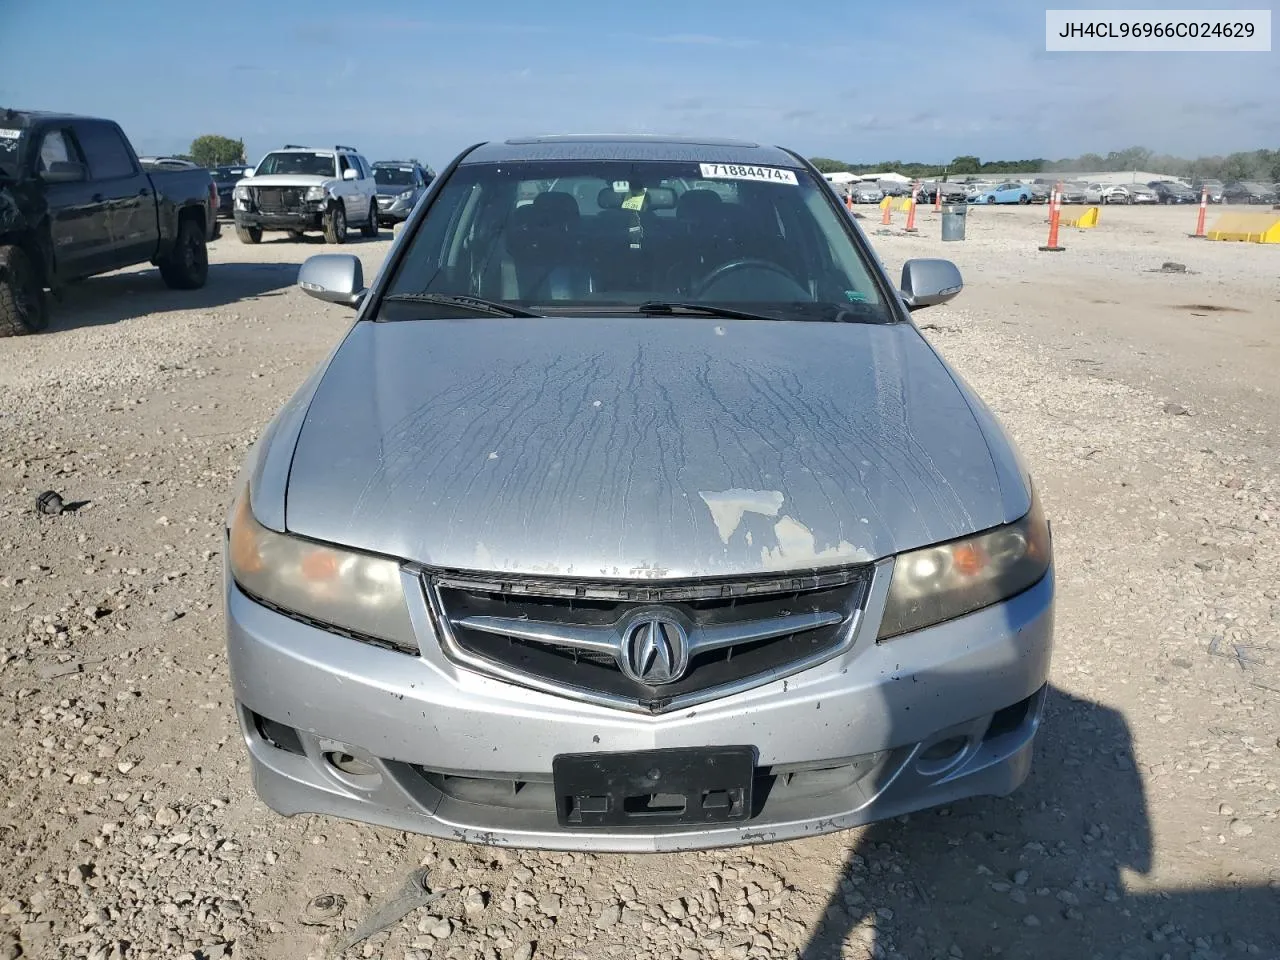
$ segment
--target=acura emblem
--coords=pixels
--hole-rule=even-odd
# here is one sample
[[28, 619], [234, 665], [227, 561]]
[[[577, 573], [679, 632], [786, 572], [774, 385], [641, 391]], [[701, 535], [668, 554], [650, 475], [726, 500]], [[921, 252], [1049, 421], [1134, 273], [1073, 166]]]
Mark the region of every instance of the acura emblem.
[[687, 632], [677, 620], [660, 614], [648, 614], [631, 621], [626, 627], [623, 635], [621, 665], [624, 673], [632, 680], [650, 686], [668, 684], [679, 680], [684, 674], [688, 664], [689, 646]]

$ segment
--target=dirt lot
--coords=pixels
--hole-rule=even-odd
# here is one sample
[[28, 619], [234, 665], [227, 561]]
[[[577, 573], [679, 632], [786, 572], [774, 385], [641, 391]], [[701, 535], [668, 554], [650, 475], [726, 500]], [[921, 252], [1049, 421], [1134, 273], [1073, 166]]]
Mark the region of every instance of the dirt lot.
[[[1280, 955], [1280, 257], [1280, 247], [1188, 240], [1195, 209], [1104, 208], [1098, 230], [1063, 232], [1064, 253], [1043, 253], [1045, 208], [972, 209], [965, 243], [942, 243], [931, 212], [906, 236], [901, 212], [885, 236], [871, 207], [863, 223], [894, 275], [908, 256], [951, 256], [969, 284], [954, 304], [915, 315], [927, 334], [1004, 420], [1037, 474], [1055, 530], [1060, 589], [1053, 695], [1030, 781], [1018, 792], [805, 842], [684, 855], [586, 857], [474, 848], [321, 818], [280, 819], [254, 799], [232, 711], [219, 620], [220, 534], [229, 487], [256, 432], [346, 330], [351, 313], [310, 300], [292, 287], [297, 264], [321, 245], [214, 243], [208, 288], [193, 294], [166, 291], [152, 270], [102, 277], [68, 293], [50, 334], [0, 342], [0, 601], [6, 614], [0, 632], [0, 958], [317, 958], [332, 954], [337, 939], [395, 897], [414, 868], [426, 864], [443, 895], [346, 954], [387, 958], [876, 957], [1197, 958]], [[75, 509], [55, 518], [35, 515], [34, 496], [52, 487]], [[384, 239], [350, 244], [372, 272], [389, 246]], [[1186, 264], [1186, 273], [1156, 273], [1166, 260]]]

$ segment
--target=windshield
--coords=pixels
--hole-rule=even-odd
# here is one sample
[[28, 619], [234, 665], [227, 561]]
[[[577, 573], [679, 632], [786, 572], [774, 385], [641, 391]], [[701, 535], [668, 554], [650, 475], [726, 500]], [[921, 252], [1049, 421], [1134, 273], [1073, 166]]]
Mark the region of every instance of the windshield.
[[410, 186], [414, 185], [413, 167], [378, 167], [374, 166], [374, 178], [377, 184], [389, 186]]
[[320, 176], [330, 178], [335, 176], [334, 156], [329, 153], [313, 152], [282, 152], [268, 154], [255, 170], [255, 176], [280, 174]]
[[237, 181], [243, 177], [246, 167], [218, 167], [211, 170], [211, 175], [215, 182], [224, 183]]
[[571, 161], [463, 165], [449, 178], [408, 247], [389, 284], [388, 295], [436, 294], [469, 296], [518, 307], [614, 313], [654, 301], [733, 305], [736, 309], [777, 318], [893, 321], [865, 258], [841, 220], [847, 216], [809, 174], [801, 170], [685, 162]]

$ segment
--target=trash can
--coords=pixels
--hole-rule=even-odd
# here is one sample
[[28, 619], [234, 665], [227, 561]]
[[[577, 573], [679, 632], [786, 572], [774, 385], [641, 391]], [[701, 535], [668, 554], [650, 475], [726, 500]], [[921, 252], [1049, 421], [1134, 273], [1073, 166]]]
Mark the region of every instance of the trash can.
[[961, 241], [965, 239], [965, 230], [967, 210], [967, 204], [945, 204], [942, 208], [941, 237], [942, 241]]

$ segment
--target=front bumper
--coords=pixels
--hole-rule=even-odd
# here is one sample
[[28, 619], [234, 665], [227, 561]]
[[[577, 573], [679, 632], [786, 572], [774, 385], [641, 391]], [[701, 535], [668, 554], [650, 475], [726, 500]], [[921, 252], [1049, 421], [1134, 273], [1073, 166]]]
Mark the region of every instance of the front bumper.
[[378, 205], [378, 219], [381, 224], [394, 224], [406, 221], [413, 210], [413, 201], [409, 199], [402, 199], [398, 197], [391, 197], [379, 196], [377, 201]]
[[267, 230], [323, 230], [323, 213], [321, 209], [313, 210], [294, 211], [283, 213], [266, 213], [236, 209], [234, 213], [235, 225], [245, 227], [257, 227]]
[[[849, 651], [802, 673], [680, 712], [655, 716], [633, 714], [537, 692], [471, 672], [446, 659], [432, 638], [417, 657], [365, 645], [281, 615], [247, 597], [229, 579], [225, 595], [228, 648], [234, 695], [258, 794], [281, 814], [323, 813], [461, 841], [569, 850], [656, 851], [717, 847], [818, 835], [978, 795], [1004, 795], [1024, 781], [1043, 707], [1052, 645], [1054, 574], [1008, 602], [880, 645], [874, 641], [887, 588], [888, 564], [879, 569], [858, 635]], [[559, 754], [632, 751], [744, 743], [757, 747], [756, 806], [746, 822], [689, 827], [573, 829], [558, 824], [551, 782], [552, 761]], [[430, 633], [429, 616], [416, 578], [406, 575], [413, 619], [421, 637]], [[343, 772], [331, 759], [344, 754], [365, 765], [363, 773]]]

